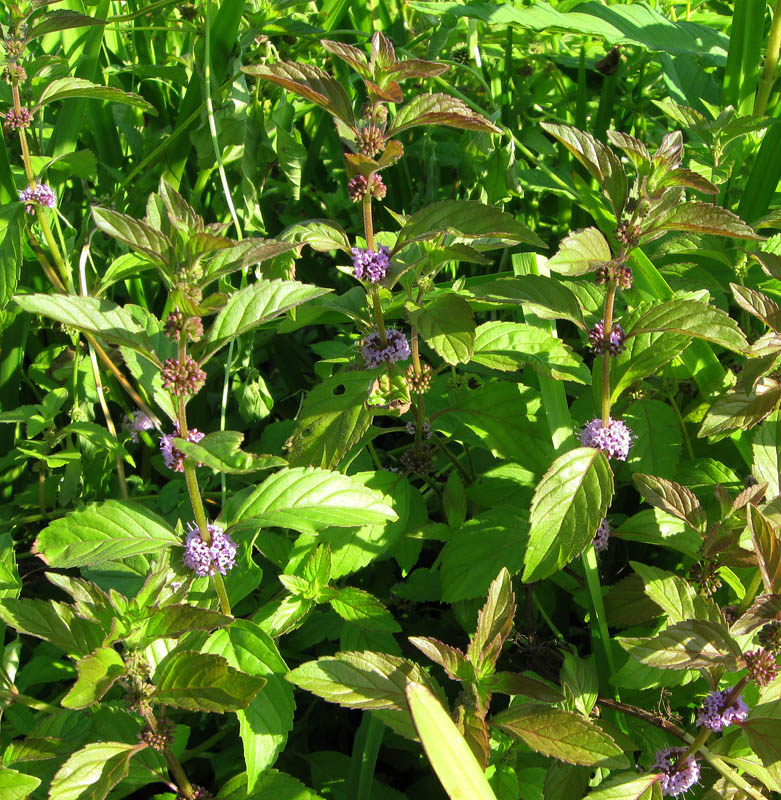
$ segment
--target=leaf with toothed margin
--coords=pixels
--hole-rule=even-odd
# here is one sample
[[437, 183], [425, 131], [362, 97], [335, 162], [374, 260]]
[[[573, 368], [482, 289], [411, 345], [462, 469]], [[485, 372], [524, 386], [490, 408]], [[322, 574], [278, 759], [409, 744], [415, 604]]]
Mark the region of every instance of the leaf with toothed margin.
[[453, 127], [493, 133], [501, 133], [501, 129], [479, 114], [473, 111], [461, 101], [446, 94], [436, 93], [418, 95], [403, 106], [396, 115], [387, 132], [388, 137], [397, 135], [404, 130], [418, 125], [441, 124]]

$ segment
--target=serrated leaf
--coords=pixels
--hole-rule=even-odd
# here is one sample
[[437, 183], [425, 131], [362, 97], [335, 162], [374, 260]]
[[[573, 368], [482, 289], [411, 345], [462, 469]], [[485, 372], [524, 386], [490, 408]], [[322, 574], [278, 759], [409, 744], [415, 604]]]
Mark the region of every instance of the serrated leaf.
[[334, 250], [340, 250], [349, 253], [350, 249], [350, 243], [349, 239], [341, 226], [329, 220], [312, 219], [292, 225], [284, 230], [279, 237], [283, 241], [297, 244], [304, 243], [320, 252], [328, 252]]
[[721, 206], [700, 202], [686, 202], [677, 205], [657, 218], [643, 230], [643, 240], [647, 234], [659, 234], [664, 231], [686, 231], [755, 240], [763, 238], [736, 215]]
[[230, 778], [220, 789], [219, 800], [324, 800], [321, 796], [310, 789], [297, 779], [285, 773], [273, 769], [263, 770], [254, 786], [249, 781], [248, 773], [241, 773]]
[[776, 765], [781, 758], [781, 699], [766, 703], [763, 703], [752, 708], [746, 720], [741, 723], [741, 729], [745, 732], [750, 746], [766, 767]]
[[515, 611], [515, 599], [509, 571], [504, 567], [490, 585], [486, 602], [478, 613], [475, 633], [471, 638], [466, 656], [481, 674], [485, 666], [489, 664], [492, 672], [504, 643], [511, 633]]
[[287, 463], [284, 458], [268, 455], [260, 455], [243, 451], [240, 446], [244, 439], [244, 434], [234, 431], [218, 431], [207, 435], [197, 443], [175, 438], [173, 445], [198, 463], [211, 468], [218, 472], [229, 474], [246, 474], [278, 467], [284, 467]]
[[24, 800], [42, 783], [40, 778], [0, 766], [0, 795], [6, 800]]
[[635, 438], [627, 464], [632, 472], [650, 473], [665, 478], [671, 478], [675, 473], [679, 462], [682, 443], [682, 435], [679, 421], [673, 409], [667, 404], [652, 398], [642, 398], [631, 404], [621, 417], [634, 434]]
[[242, 67], [240, 71], [258, 78], [272, 82], [313, 102], [350, 126], [356, 125], [351, 103], [341, 84], [320, 68], [307, 64], [282, 61], [269, 65], [257, 65]]
[[511, 215], [495, 207], [472, 201], [462, 200], [436, 202], [426, 206], [408, 218], [399, 234], [392, 252], [396, 253], [413, 242], [431, 239], [445, 233], [467, 240], [486, 239], [495, 240], [495, 247], [520, 242], [539, 247], [546, 246], [537, 236], [521, 224]]
[[229, 625], [234, 619], [212, 610], [186, 604], [173, 604], [156, 609], [153, 615], [145, 622], [138, 638], [145, 642], [161, 638], [173, 638], [181, 636], [191, 631], [209, 631]]
[[328, 289], [298, 282], [274, 279], [259, 281], [233, 294], [218, 315], [209, 331], [205, 354], [209, 357], [233, 338], [243, 334], [281, 315], [288, 310], [330, 292]]
[[474, 315], [470, 306], [465, 300], [457, 295], [448, 293], [439, 297], [425, 308], [409, 312], [410, 322], [416, 326], [422, 339], [449, 364], [468, 363], [473, 353], [475, 342], [475, 326]]
[[497, 692], [509, 695], [524, 696], [544, 703], [555, 704], [564, 701], [564, 694], [556, 687], [539, 680], [515, 673], [505, 672], [497, 672], [484, 678], [481, 682], [481, 686], [490, 692]]
[[759, 425], [754, 433], [752, 449], [753, 455], [753, 464], [752, 473], [759, 482], [768, 482], [768, 497], [773, 498], [781, 494], [781, 421], [778, 414], [773, 414]]
[[717, 399], [706, 414], [698, 433], [699, 438], [739, 428], [748, 429], [765, 419], [778, 405], [781, 395], [781, 386], [774, 381], [761, 378], [749, 392], [734, 389]]
[[731, 633], [738, 635], [745, 635], [771, 622], [781, 619], [781, 594], [770, 594], [757, 597], [745, 613], [734, 622], [730, 628]]
[[369, 593], [355, 587], [345, 587], [337, 590], [338, 594], [328, 601], [332, 608], [340, 617], [361, 627], [370, 630], [386, 631], [391, 633], [400, 632], [401, 628], [386, 607], [375, 597]]
[[659, 332], [671, 332], [685, 334], [710, 341], [736, 352], [745, 353], [749, 348], [748, 342], [736, 322], [724, 312], [708, 304], [694, 300], [674, 299], [659, 303], [640, 316], [626, 333], [628, 338], [642, 333]]
[[246, 708], [237, 712], [247, 769], [249, 791], [264, 786], [263, 778], [284, 747], [288, 733], [292, 730], [295, 707], [293, 687], [283, 678], [288, 669], [273, 640], [255, 624], [247, 620], [236, 620], [230, 627], [217, 632], [211, 636], [204, 647], [204, 651], [225, 657], [230, 665], [250, 675], [260, 676], [268, 682]]
[[712, 601], [699, 595], [694, 588], [678, 575], [654, 567], [631, 561], [630, 564], [634, 570], [643, 580], [645, 594], [664, 611], [670, 623], [676, 623], [695, 618], [708, 619], [713, 622], [721, 622], [721, 614], [718, 608]]
[[19, 279], [22, 260], [22, 226], [19, 215], [17, 214], [11, 217], [5, 227], [0, 245], [0, 310], [8, 304], [17, 288]]
[[501, 133], [501, 129], [479, 114], [473, 111], [460, 100], [442, 93], [420, 94], [405, 104], [396, 114], [387, 132], [388, 137], [394, 136], [404, 130], [415, 126], [432, 124], [493, 133]]
[[592, 540], [607, 511], [613, 496], [613, 475], [604, 453], [594, 448], [580, 447], [563, 454], [555, 460], [536, 488], [530, 511], [530, 525], [529, 542], [524, 558], [523, 582], [529, 582], [540, 580], [552, 574], [580, 554]]
[[446, 672], [449, 678], [454, 680], [469, 681], [474, 680], [474, 669], [462, 651], [458, 649], [431, 637], [414, 637], [408, 637], [408, 641], [430, 659], [441, 666]]
[[295, 430], [288, 444], [288, 462], [293, 466], [308, 464], [317, 467], [336, 468], [341, 460], [360, 440], [370, 427], [372, 416], [364, 404], [371, 378], [368, 372], [340, 372], [322, 382], [308, 393], [299, 413]]
[[77, 616], [72, 607], [58, 602], [24, 598], [8, 598], [0, 600], [0, 619], [8, 625], [20, 632], [46, 640], [67, 653], [79, 656], [84, 656], [100, 647], [105, 637], [105, 632], [97, 622]]
[[117, 742], [96, 742], [88, 744], [73, 754], [57, 772], [52, 780], [49, 797], [55, 800], [103, 800], [116, 785], [128, 774], [131, 757], [141, 749], [142, 745]]
[[107, 20], [92, 17], [72, 10], [61, 9], [47, 11], [43, 19], [30, 27], [27, 32], [25, 38], [27, 42], [31, 41], [49, 33], [79, 27], [103, 25], [107, 24]]
[[535, 751], [569, 763], [616, 768], [628, 766], [628, 762], [621, 749], [610, 736], [594, 724], [575, 713], [530, 703], [514, 706], [492, 717], [491, 724], [522, 741]]
[[781, 278], [781, 255], [763, 251], [756, 251], [749, 254], [749, 256], [758, 262], [762, 268], [764, 272], [772, 277]]
[[110, 500], [71, 513], [53, 522], [40, 533], [34, 544], [34, 551], [51, 567], [65, 568], [89, 566], [110, 560], [114, 561], [133, 556], [153, 554], [181, 543], [181, 539], [164, 520], [140, 505], [127, 501]]
[[78, 678], [61, 702], [65, 708], [80, 709], [99, 701], [119, 677], [125, 674], [125, 666], [122, 658], [116, 650], [107, 647], [101, 648], [81, 659], [77, 662]]
[[347, 63], [363, 77], [369, 78], [371, 74], [366, 56], [364, 52], [358, 48], [351, 45], [340, 42], [324, 39], [319, 42], [325, 50], [337, 56]]
[[611, 260], [612, 254], [608, 242], [597, 228], [590, 227], [585, 229], [573, 231], [562, 241], [557, 252], [548, 262], [548, 266], [552, 271], [569, 276], [583, 275], [596, 270], [600, 266]]
[[64, 99], [79, 98], [104, 100], [133, 106], [142, 109], [146, 114], [157, 115], [157, 110], [140, 95], [123, 91], [116, 88], [95, 84], [85, 79], [73, 77], [55, 79], [47, 83], [36, 104], [34, 110], [36, 111], [47, 104]]
[[475, 296], [487, 301], [521, 305], [541, 319], [566, 319], [585, 329], [581, 307], [575, 295], [559, 281], [546, 276], [524, 275], [511, 278], [502, 278], [475, 286], [471, 290]]
[[529, 365], [539, 374], [558, 380], [569, 380], [588, 385], [591, 381], [591, 372], [569, 346], [546, 330], [523, 323], [494, 321], [481, 324], [475, 332], [473, 361], [490, 368], [505, 371], [513, 371]]
[[781, 593], [781, 543], [778, 526], [774, 524], [752, 504], [748, 506], [747, 520], [765, 590], [770, 593]]
[[209, 711], [219, 713], [246, 708], [266, 683], [265, 679], [247, 674], [230, 667], [226, 659], [221, 656], [190, 651], [174, 651], [164, 658], [157, 668], [153, 682], [155, 686], [154, 699], [163, 704], [192, 711]]
[[776, 332], [781, 331], [781, 306], [765, 294], [759, 291], [732, 283], [730, 283], [730, 288], [737, 304], [746, 311], [759, 319]]
[[436, 697], [424, 686], [417, 683], [410, 683], [407, 688], [406, 695], [413, 721], [424, 749], [441, 783], [451, 800], [497, 800], [480, 765], [466, 741]]
[[620, 161], [612, 151], [590, 134], [569, 126], [541, 122], [541, 127], [565, 146], [597, 181], [611, 202], [616, 218], [620, 219], [626, 201], [628, 189], [625, 173]]
[[94, 334], [110, 343], [128, 347], [154, 361], [153, 346], [145, 330], [127, 310], [108, 300], [70, 295], [29, 294], [14, 296], [15, 303], [29, 313], [40, 314], [72, 327]]
[[366, 710], [393, 709], [406, 712], [406, 702], [405, 691], [408, 684], [414, 682], [432, 686], [419, 666], [413, 662], [397, 656], [367, 651], [363, 652], [342, 652], [305, 663], [288, 673], [287, 679], [294, 684], [328, 701], [350, 708], [357, 708]]
[[588, 794], [584, 800], [662, 800], [662, 793], [657, 773], [638, 775], [634, 772], [613, 777]]
[[707, 522], [707, 516], [700, 502], [691, 490], [675, 482], [654, 476], [635, 473], [632, 477], [636, 487], [648, 503], [686, 522], [699, 532], [704, 533]]
[[384, 501], [383, 495], [366, 487], [357, 480], [337, 472], [307, 467], [282, 469], [268, 478], [249, 494], [240, 498], [224, 513], [235, 524], [251, 519], [255, 524], [289, 528], [310, 534], [327, 526], [349, 527], [395, 520], [398, 516]]
[[630, 135], [618, 131], [608, 130], [606, 134], [608, 141], [613, 145], [623, 150], [637, 168], [646, 164], [650, 164], [651, 157], [646, 145], [640, 140]]
[[644, 664], [657, 668], [682, 670], [723, 666], [729, 671], [736, 671], [741, 653], [740, 648], [732, 639], [723, 624], [704, 620], [687, 620], [668, 627], [654, 637], [644, 638], [617, 638], [620, 645], [634, 658]]

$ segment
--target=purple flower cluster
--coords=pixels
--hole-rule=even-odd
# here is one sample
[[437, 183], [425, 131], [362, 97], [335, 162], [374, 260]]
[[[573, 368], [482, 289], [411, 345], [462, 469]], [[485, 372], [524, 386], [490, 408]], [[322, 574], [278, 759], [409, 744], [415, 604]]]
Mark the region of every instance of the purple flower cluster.
[[213, 575], [217, 572], [224, 576], [234, 567], [237, 545], [229, 535], [225, 534], [222, 528], [212, 523], [207, 523], [210, 540], [208, 544], [202, 539], [200, 529], [192, 523], [188, 523], [188, 531], [185, 542], [185, 551], [183, 557], [183, 563], [199, 577]]
[[366, 368], [373, 369], [384, 363], [392, 363], [405, 360], [410, 357], [411, 351], [406, 336], [400, 331], [394, 328], [387, 328], [385, 332], [386, 343], [383, 347], [378, 330], [374, 331], [363, 340], [361, 350]]
[[601, 355], [607, 350], [610, 356], [618, 356], [624, 349], [625, 332], [620, 324], [614, 324], [606, 347], [604, 327], [604, 320], [600, 320], [594, 326], [588, 334], [589, 342], [595, 353]]
[[740, 695], [728, 706], [725, 705], [732, 689], [711, 692], [705, 699], [695, 721], [698, 726], [704, 726], [713, 731], [719, 731], [735, 722], [742, 722], [747, 718], [748, 708]]
[[130, 433], [131, 442], [138, 442], [138, 433], [142, 431], [154, 429], [154, 424], [150, 418], [142, 411], [136, 411], [126, 415], [123, 424], [123, 429]]
[[360, 280], [367, 280], [371, 283], [376, 283], [382, 280], [386, 275], [390, 265], [390, 249], [386, 246], [380, 245], [377, 251], [355, 247], [351, 248], [354, 277]]
[[368, 179], [362, 174], [356, 175], [348, 181], [347, 189], [348, 195], [353, 202], [359, 202], [368, 194], [378, 200], [382, 200], [386, 195], [387, 189], [380, 174], [374, 173]]
[[18, 113], [12, 108], [7, 111], [5, 117], [5, 123], [4, 123], [9, 130], [16, 130], [20, 128], [26, 128], [30, 125], [32, 117], [29, 111], [26, 107], [20, 107], [20, 111]]
[[601, 418], [596, 418], [587, 424], [580, 434], [580, 441], [583, 446], [597, 448], [605, 451], [609, 458], [625, 461], [632, 443], [633, 435], [631, 431], [622, 421], [609, 419], [608, 427], [603, 427]]
[[598, 527], [593, 540], [593, 544], [595, 552], [599, 553], [604, 551], [608, 546], [609, 538], [611, 531], [611, 525], [605, 517]]
[[743, 660], [747, 669], [749, 677], [758, 685], [763, 687], [774, 681], [778, 674], [778, 666], [773, 653], [762, 648], [757, 648], [756, 650], [746, 651], [743, 655]]
[[[429, 439], [432, 434], [430, 423], [425, 419], [422, 430], [424, 438]], [[410, 421], [406, 423], [406, 429], [409, 434], [414, 436], [416, 432], [416, 426], [414, 422]]]
[[[159, 440], [159, 445], [164, 462], [167, 467], [175, 472], [184, 472], [184, 464], [185, 454], [173, 445], [173, 440], [180, 437], [178, 426], [173, 433], [161, 436]], [[198, 443], [204, 438], [205, 434], [194, 428], [189, 430], [187, 440], [194, 443]], [[199, 462], [196, 466], [202, 466]]]
[[182, 396], [195, 394], [204, 386], [206, 375], [197, 362], [189, 356], [185, 356], [184, 362], [169, 357], [165, 362], [161, 371], [164, 388], [170, 391], [177, 396]]
[[35, 187], [28, 187], [23, 190], [18, 192], [20, 202], [25, 203], [27, 213], [33, 214], [36, 205], [52, 208], [56, 206], [56, 195], [52, 189], [46, 184], [37, 181]]
[[662, 773], [659, 781], [663, 795], [672, 796], [677, 796], [685, 792], [697, 782], [700, 776], [700, 765], [693, 756], [686, 759], [679, 767], [675, 768], [675, 763], [679, 755], [685, 751], [686, 747], [665, 747], [656, 753], [655, 767]]

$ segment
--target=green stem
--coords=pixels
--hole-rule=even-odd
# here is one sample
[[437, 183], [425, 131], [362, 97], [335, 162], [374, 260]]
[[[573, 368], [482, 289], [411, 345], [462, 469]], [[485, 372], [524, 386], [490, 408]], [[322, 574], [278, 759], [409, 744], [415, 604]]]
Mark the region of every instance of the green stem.
[[775, 82], [781, 48], [781, 0], [777, 0], [775, 7], [765, 55], [765, 63], [755, 99], [753, 114], [760, 116], [765, 113], [769, 97]]
[[602, 398], [601, 411], [603, 428], [607, 428], [610, 423], [611, 397], [610, 384], [610, 338], [612, 330], [616, 289], [616, 277], [611, 277], [608, 286], [605, 302], [603, 325], [602, 382]]
[[14, 689], [9, 690], [0, 690], [0, 699], [7, 700], [11, 702], [19, 703], [31, 709], [52, 714], [58, 714], [62, 712], [61, 708], [20, 693]]

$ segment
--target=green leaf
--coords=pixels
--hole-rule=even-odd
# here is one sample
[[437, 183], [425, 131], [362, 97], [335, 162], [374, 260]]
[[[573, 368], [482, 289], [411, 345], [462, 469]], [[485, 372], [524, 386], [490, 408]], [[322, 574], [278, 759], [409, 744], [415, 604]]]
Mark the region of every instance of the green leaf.
[[133, 106], [142, 109], [146, 114], [157, 115], [157, 110], [141, 96], [133, 93], [128, 93], [116, 88], [95, 84], [85, 79], [73, 77], [66, 77], [53, 80], [47, 83], [34, 108], [35, 112], [47, 104], [64, 99], [79, 98], [105, 100]]
[[430, 659], [441, 666], [451, 679], [472, 682], [475, 678], [475, 669], [468, 661], [464, 653], [457, 648], [448, 645], [431, 637], [414, 637], [408, 637], [408, 641]]
[[613, 777], [588, 794], [584, 800], [662, 800], [662, 793], [657, 773], [638, 775], [633, 772], [628, 774], [623, 774]]
[[777, 765], [781, 757], [781, 700], [774, 701], [760, 704], [751, 709], [747, 718], [740, 726], [746, 735], [750, 746], [766, 767]]
[[0, 766], [0, 795], [6, 800], [24, 800], [42, 783], [40, 778]]
[[435, 772], [451, 800], [497, 800], [493, 792], [478, 761], [464, 738], [436, 697], [424, 686], [417, 683], [409, 683], [406, 692], [407, 700], [418, 735]]
[[719, 623], [722, 618], [718, 607], [710, 600], [698, 594], [695, 589], [679, 576], [654, 567], [630, 561], [630, 565], [643, 581], [644, 593], [666, 613], [669, 623], [676, 623], [691, 619], [704, 619]]
[[548, 262], [548, 266], [552, 271], [565, 275], [572, 276], [583, 275], [591, 272], [611, 260], [612, 254], [608, 242], [598, 229], [593, 227], [571, 232], [561, 243], [557, 252]]
[[153, 346], [145, 330], [127, 310], [108, 300], [70, 295], [29, 294], [14, 296], [15, 303], [29, 313], [43, 315], [64, 324], [96, 335], [110, 343], [129, 347], [154, 361]]
[[51, 567], [66, 568], [88, 566], [135, 556], [153, 554], [182, 543], [180, 538], [164, 520], [140, 505], [127, 501], [110, 500], [69, 514], [53, 522], [40, 533], [33, 546], [33, 551]]
[[613, 476], [608, 461], [603, 452], [594, 448], [580, 447], [559, 456], [537, 486], [531, 505], [529, 543], [524, 558], [523, 582], [530, 582], [540, 580], [554, 573], [582, 552], [592, 540], [607, 511], [613, 496]]
[[276, 84], [309, 100], [343, 121], [349, 126], [354, 127], [355, 121], [351, 103], [341, 84], [320, 68], [307, 64], [282, 61], [269, 65], [257, 65], [240, 68], [242, 72]]
[[401, 628], [386, 607], [375, 597], [369, 593], [355, 587], [345, 587], [337, 590], [338, 594], [329, 601], [332, 608], [340, 617], [361, 627], [370, 630], [386, 631], [392, 633], [401, 631]]
[[237, 523], [252, 519], [256, 524], [288, 528], [306, 533], [315, 533], [318, 529], [329, 526], [348, 527], [397, 519], [397, 514], [385, 503], [382, 495], [366, 487], [357, 480], [339, 473], [320, 469], [299, 467], [281, 470], [268, 478], [248, 495], [241, 496], [230, 505], [230, 510], [225, 512], [228, 518]]
[[232, 474], [246, 474], [278, 467], [284, 467], [287, 463], [284, 459], [276, 456], [254, 454], [241, 450], [244, 434], [234, 431], [218, 431], [207, 435], [197, 443], [175, 438], [174, 446], [199, 463], [221, 473]]
[[25, 38], [27, 42], [31, 41], [49, 33], [79, 27], [99, 25], [105, 25], [107, 20], [95, 18], [75, 11], [64, 9], [46, 11], [43, 19], [28, 29]]
[[687, 669], [707, 668], [722, 665], [730, 672], [737, 669], [741, 653], [740, 649], [731, 637], [723, 624], [704, 620], [686, 620], [668, 627], [654, 637], [646, 638], [618, 638], [619, 644], [635, 659], [646, 665], [659, 668], [680, 670]]
[[481, 685], [485, 690], [516, 696], [524, 696], [544, 703], [555, 704], [564, 701], [564, 695], [558, 688], [542, 681], [519, 674], [507, 672], [497, 672], [481, 680]]
[[104, 233], [123, 242], [136, 251], [145, 255], [160, 266], [166, 266], [173, 250], [173, 245], [170, 239], [160, 231], [144, 222], [110, 209], [94, 206], [91, 209], [93, 219], [98, 228]]
[[128, 774], [131, 758], [141, 749], [141, 745], [118, 742], [95, 742], [87, 745], [73, 754], [57, 772], [52, 781], [49, 796], [53, 800], [103, 800], [116, 785]]
[[299, 413], [295, 430], [289, 442], [288, 461], [292, 466], [310, 465], [332, 469], [336, 468], [344, 456], [358, 443], [370, 427], [372, 416], [366, 407], [365, 402], [371, 381], [370, 373], [364, 372], [340, 372], [322, 382], [307, 394]]
[[449, 603], [485, 595], [496, 575], [505, 567], [513, 575], [521, 569], [528, 536], [523, 523], [519, 524], [518, 510], [499, 507], [490, 510], [469, 521], [453, 534], [441, 552], [442, 600]]
[[154, 609], [154, 612], [134, 638], [143, 642], [152, 641], [159, 638], [173, 638], [181, 636], [191, 631], [209, 631], [229, 625], [233, 618], [211, 610], [187, 604], [174, 604]]
[[53, 601], [9, 597], [0, 601], [0, 619], [20, 632], [43, 639], [70, 654], [84, 656], [100, 647], [105, 637], [105, 632], [97, 622], [77, 616], [72, 606]]
[[168, 654], [158, 666], [154, 676], [155, 691], [153, 697], [157, 702], [192, 711], [209, 711], [219, 713], [246, 708], [266, 683], [265, 679], [243, 673], [229, 666], [228, 661], [221, 656], [190, 651], [175, 651]]
[[436, 202], [424, 207], [407, 219], [406, 223], [399, 233], [393, 252], [396, 253], [411, 243], [435, 238], [443, 234], [450, 234], [460, 239], [473, 240], [489, 239], [494, 247], [521, 242], [542, 248], [546, 245], [535, 234], [516, 221], [515, 217], [495, 207], [472, 201], [462, 200]]
[[511, 633], [516, 605], [510, 574], [506, 567], [502, 569], [490, 585], [486, 602], [478, 613], [475, 633], [471, 638], [466, 656], [475, 667], [478, 673], [482, 675], [487, 665], [493, 671], [504, 643]]
[[628, 190], [626, 176], [620, 161], [611, 150], [590, 134], [573, 127], [543, 122], [541, 127], [565, 146], [587, 170], [602, 188], [612, 205], [616, 218], [620, 219], [626, 200]]
[[327, 293], [331, 290], [294, 281], [276, 280], [260, 280], [233, 294], [215, 320], [209, 332], [206, 353], [209, 357], [235, 337], [243, 334], [281, 315], [290, 309]]
[[636, 487], [648, 503], [682, 520], [699, 532], [704, 534], [707, 523], [707, 516], [700, 502], [694, 493], [684, 486], [665, 479], [639, 473], [634, 473], [633, 478]]
[[473, 295], [483, 300], [505, 304], [515, 304], [520, 305], [541, 319], [568, 319], [585, 330], [583, 315], [579, 302], [573, 293], [560, 282], [547, 276], [529, 275], [522, 275], [511, 278], [500, 278], [471, 288]]
[[77, 662], [78, 677], [75, 683], [60, 703], [66, 708], [75, 709], [85, 708], [99, 701], [119, 677], [125, 674], [125, 665], [119, 653], [111, 647], [101, 648], [81, 659]]
[[559, 380], [569, 380], [588, 385], [591, 381], [591, 372], [569, 346], [547, 331], [524, 323], [494, 321], [481, 324], [475, 332], [473, 361], [490, 368], [505, 371], [514, 371], [528, 364], [539, 374]]
[[307, 244], [315, 250], [322, 252], [327, 252], [339, 250], [349, 253], [350, 249], [350, 241], [342, 227], [329, 220], [314, 219], [291, 225], [282, 232], [279, 237], [283, 241], [297, 244], [302, 243]]
[[647, 239], [649, 234], [654, 234], [651, 238], [655, 238], [665, 231], [687, 231], [753, 240], [762, 239], [751, 228], [736, 215], [721, 206], [700, 202], [686, 202], [677, 205], [664, 213], [643, 229], [642, 241]]
[[416, 326], [422, 339], [449, 364], [469, 363], [475, 346], [475, 324], [473, 311], [465, 299], [455, 294], [449, 293], [439, 297], [426, 307], [408, 312], [412, 324]]
[[630, 766], [621, 749], [610, 736], [597, 726], [575, 713], [537, 704], [530, 703], [513, 706], [491, 718], [491, 724], [520, 740], [537, 752], [570, 763], [591, 766], [603, 766], [611, 769]]
[[16, 290], [19, 279], [22, 260], [22, 226], [19, 214], [14, 214], [8, 221], [4, 229], [2, 240], [0, 244], [0, 309], [4, 308], [11, 299]]
[[244, 751], [249, 791], [255, 791], [264, 788], [266, 771], [273, 765], [286, 743], [288, 732], [292, 730], [295, 707], [293, 686], [283, 678], [288, 669], [273, 640], [254, 623], [247, 620], [236, 620], [230, 627], [213, 633], [202, 650], [225, 657], [230, 666], [250, 675], [259, 676], [268, 681], [263, 689], [246, 708], [237, 712]]
[[597, 701], [599, 682], [594, 666], [587, 660], [576, 656], [568, 651], [564, 655], [564, 659], [560, 673], [560, 680], [566, 697], [579, 713], [588, 718]]
[[764, 293], [750, 288], [730, 283], [730, 288], [737, 304], [746, 311], [759, 319], [776, 332], [781, 331], [781, 307]]
[[221, 788], [219, 794], [219, 800], [322, 800], [321, 796], [307, 787], [296, 778], [273, 769], [263, 770], [256, 783], [252, 784], [247, 773], [242, 773], [231, 778]]
[[446, 125], [457, 128], [493, 133], [502, 133], [501, 129], [482, 116], [473, 111], [459, 99], [443, 93], [419, 94], [405, 104], [397, 113], [387, 132], [388, 137], [395, 136], [403, 130], [420, 125]]
[[753, 437], [753, 464], [752, 473], [758, 482], [768, 482], [768, 495], [773, 498], [781, 493], [781, 420], [778, 414], [774, 413], [758, 426]]
[[747, 521], [762, 578], [766, 591], [770, 593], [781, 593], [781, 539], [778, 526], [774, 524], [751, 503], [748, 507]]
[[781, 387], [775, 381], [760, 379], [749, 392], [738, 389], [731, 390], [717, 399], [710, 408], [703, 421], [698, 434], [700, 438], [736, 429], [748, 429], [760, 422], [773, 412], [781, 399]]
[[640, 334], [659, 331], [685, 334], [713, 342], [735, 352], [746, 353], [749, 348], [748, 342], [736, 322], [724, 312], [708, 304], [694, 300], [674, 299], [655, 304], [652, 308], [639, 317], [627, 332], [627, 338]]
[[635, 438], [627, 463], [632, 472], [648, 472], [666, 479], [674, 476], [680, 457], [682, 439], [679, 421], [673, 409], [667, 404], [652, 398], [643, 398], [634, 402], [622, 415], [623, 420], [634, 434]]

